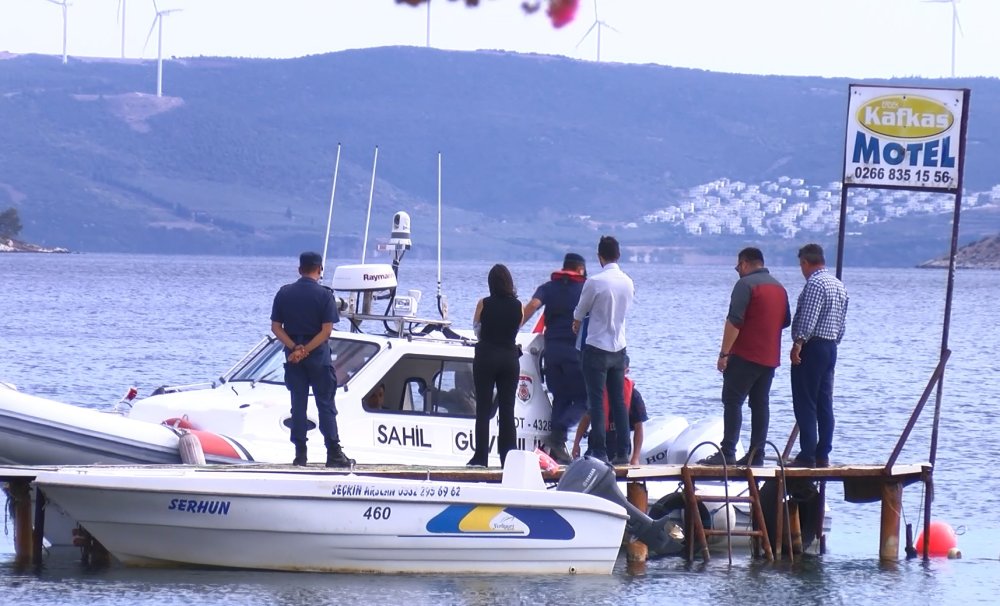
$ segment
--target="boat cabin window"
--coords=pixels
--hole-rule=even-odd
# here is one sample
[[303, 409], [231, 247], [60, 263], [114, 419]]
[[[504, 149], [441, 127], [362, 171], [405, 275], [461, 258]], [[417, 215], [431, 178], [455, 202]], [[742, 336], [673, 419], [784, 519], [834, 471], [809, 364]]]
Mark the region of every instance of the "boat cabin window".
[[[235, 367], [228, 376], [227, 381], [243, 381], [262, 382], [284, 384], [284, 348], [278, 340], [272, 339], [268, 344], [260, 345]], [[377, 344], [331, 337], [329, 341], [332, 361], [337, 373], [338, 385], [344, 385], [378, 352]]]
[[380, 381], [384, 388], [383, 411], [431, 415], [475, 417], [475, 393], [471, 359], [447, 359], [412, 356], [403, 356]]

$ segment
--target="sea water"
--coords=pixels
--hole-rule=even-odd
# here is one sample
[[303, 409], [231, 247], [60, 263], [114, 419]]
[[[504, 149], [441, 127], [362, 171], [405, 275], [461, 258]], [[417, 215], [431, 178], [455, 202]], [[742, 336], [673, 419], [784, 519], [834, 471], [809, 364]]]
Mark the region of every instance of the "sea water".
[[[11, 604], [455, 604], [716, 604], [995, 603], [1000, 584], [1000, 480], [992, 473], [1000, 428], [997, 347], [999, 271], [960, 271], [956, 276], [949, 345], [953, 353], [945, 373], [932, 514], [956, 527], [962, 559], [904, 560], [886, 564], [877, 560], [880, 504], [846, 504], [840, 483], [827, 485], [832, 526], [825, 555], [769, 564], [737, 553], [731, 565], [723, 554], [706, 564], [670, 559], [649, 562], [643, 573], [630, 572], [621, 560], [610, 577], [434, 576], [382, 576], [177, 569], [85, 568], [71, 553], [51, 553], [41, 571], [19, 571], [13, 566], [11, 520], [0, 535], [0, 605]], [[270, 303], [277, 287], [296, 278], [296, 259], [82, 254], [62, 255], [6, 254], [0, 258], [0, 378], [31, 394], [93, 408], [108, 408], [133, 384], [145, 396], [159, 385], [210, 381], [222, 374], [269, 330]], [[835, 391], [836, 426], [833, 463], [885, 463], [939, 359], [947, 273], [940, 270], [847, 268], [843, 275], [851, 297], [846, 336], [840, 348]], [[737, 277], [731, 266], [705, 267], [645, 265], [626, 261], [621, 265], [636, 281], [637, 298], [627, 326], [632, 373], [652, 415], [678, 414], [692, 420], [721, 414], [721, 377], [715, 367], [731, 288]], [[476, 300], [487, 293], [486, 276], [491, 263], [444, 260], [441, 281], [452, 321], [469, 328]], [[434, 261], [404, 261], [399, 287], [423, 290], [419, 314], [436, 318], [437, 275]], [[771, 396], [771, 440], [782, 447], [793, 424], [787, 362], [776, 373]], [[899, 459], [900, 463], [928, 460], [934, 401], [932, 397]], [[509, 264], [523, 302], [559, 262]], [[786, 285], [793, 304], [804, 281], [793, 259], [771, 260], [773, 274]], [[923, 484], [904, 489], [903, 522], [922, 526]], [[600, 270], [595, 260], [589, 260], [591, 274]]]

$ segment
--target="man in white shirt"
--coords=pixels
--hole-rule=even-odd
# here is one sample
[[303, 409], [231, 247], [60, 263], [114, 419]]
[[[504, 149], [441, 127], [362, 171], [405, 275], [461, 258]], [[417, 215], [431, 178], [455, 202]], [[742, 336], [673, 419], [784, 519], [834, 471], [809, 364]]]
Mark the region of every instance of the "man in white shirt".
[[574, 313], [573, 330], [578, 334], [585, 318], [588, 314], [585, 339], [581, 345], [581, 362], [587, 390], [591, 421], [588, 443], [592, 456], [608, 461], [610, 452], [613, 464], [628, 464], [630, 446], [628, 431], [616, 431], [616, 444], [606, 444], [606, 415], [603, 403], [605, 387], [609, 396], [609, 413], [615, 427], [625, 428], [629, 426], [623, 391], [626, 348], [625, 329], [626, 316], [634, 297], [634, 283], [619, 267], [620, 245], [613, 236], [601, 236], [597, 252], [603, 271], [587, 280]]

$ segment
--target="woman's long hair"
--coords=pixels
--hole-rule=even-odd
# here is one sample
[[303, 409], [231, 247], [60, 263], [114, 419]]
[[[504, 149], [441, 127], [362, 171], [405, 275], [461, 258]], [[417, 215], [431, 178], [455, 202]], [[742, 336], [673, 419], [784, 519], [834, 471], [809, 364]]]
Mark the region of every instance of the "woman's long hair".
[[488, 283], [490, 296], [501, 297], [512, 297], [516, 298], [517, 295], [511, 274], [506, 266], [502, 264], [496, 264], [490, 270], [488, 276]]

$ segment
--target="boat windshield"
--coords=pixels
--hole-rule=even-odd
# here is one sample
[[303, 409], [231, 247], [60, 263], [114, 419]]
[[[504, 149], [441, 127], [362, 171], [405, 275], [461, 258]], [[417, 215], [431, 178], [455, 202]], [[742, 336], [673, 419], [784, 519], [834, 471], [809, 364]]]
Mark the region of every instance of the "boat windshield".
[[[281, 343], [275, 339], [261, 347], [227, 378], [227, 381], [244, 381], [283, 384], [285, 359]], [[332, 360], [337, 373], [338, 385], [344, 385], [378, 352], [377, 344], [331, 337], [329, 341]]]

